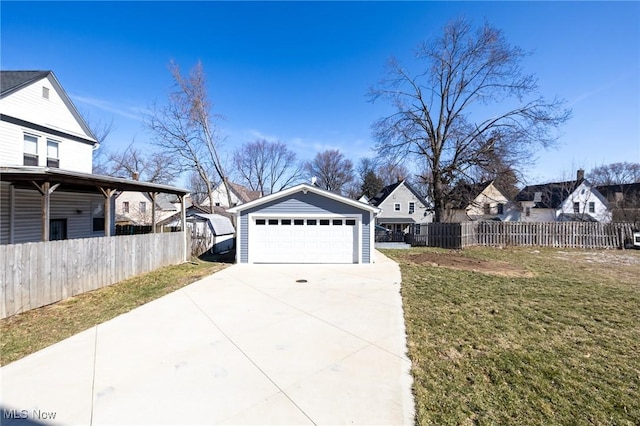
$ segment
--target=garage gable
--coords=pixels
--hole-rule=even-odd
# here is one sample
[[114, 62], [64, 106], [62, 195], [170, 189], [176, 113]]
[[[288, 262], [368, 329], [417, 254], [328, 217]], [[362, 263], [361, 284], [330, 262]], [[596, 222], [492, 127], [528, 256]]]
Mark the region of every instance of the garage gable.
[[231, 209], [228, 212], [238, 215], [237, 260], [240, 263], [371, 263], [373, 259], [373, 216], [379, 212], [377, 208], [309, 185], [303, 184]]

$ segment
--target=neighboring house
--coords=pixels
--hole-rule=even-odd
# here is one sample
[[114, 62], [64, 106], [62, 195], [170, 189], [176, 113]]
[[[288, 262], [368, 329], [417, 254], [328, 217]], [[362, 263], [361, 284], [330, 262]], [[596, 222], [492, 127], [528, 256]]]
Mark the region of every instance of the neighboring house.
[[189, 191], [163, 185], [147, 184], [92, 174], [92, 154], [98, 143], [95, 136], [51, 71], [0, 71], [0, 244], [9, 244], [111, 235], [115, 230], [113, 194], [120, 190], [173, 193], [182, 197]]
[[213, 201], [211, 204], [208, 196], [202, 201], [201, 205], [227, 208], [239, 205], [252, 201], [261, 197], [263, 195], [258, 191], [254, 191], [240, 184], [229, 182], [229, 184], [231, 195], [231, 206], [229, 204], [226, 188], [226, 184], [224, 183], [219, 184], [213, 191]]
[[499, 188], [494, 185], [494, 181], [488, 181], [476, 184], [459, 184], [451, 191], [450, 200], [447, 204], [445, 221], [450, 222], [457, 223], [469, 221], [515, 221], [519, 220], [520, 212], [517, 204], [510, 200]]
[[428, 211], [428, 203], [425, 198], [418, 193], [406, 180], [399, 180], [399, 181], [384, 188], [369, 201], [370, 204], [383, 210], [376, 218], [376, 224], [385, 228], [393, 232], [408, 232], [411, 224], [431, 223], [433, 219], [432, 213]]
[[612, 213], [612, 220], [615, 222], [629, 222], [640, 223], [640, 182], [635, 183], [599, 186], [595, 188], [608, 200]]
[[229, 213], [236, 215], [237, 231], [237, 241], [236, 262], [243, 263], [374, 263], [374, 234], [375, 216], [380, 212], [378, 208], [308, 184], [301, 184], [229, 209]]
[[[116, 224], [147, 225], [151, 225], [152, 221], [152, 212], [153, 204], [152, 197], [149, 193], [141, 192], [125, 191], [116, 196], [115, 201], [117, 219]], [[159, 222], [179, 212], [180, 208], [179, 201], [175, 195], [160, 193], [155, 196], [156, 221]]]
[[584, 178], [584, 170], [579, 170], [575, 181], [569, 181], [527, 186], [520, 191], [515, 201], [521, 203], [521, 221], [532, 222], [573, 221], [580, 221], [610, 223], [611, 219], [611, 213], [610, 206], [605, 197]]

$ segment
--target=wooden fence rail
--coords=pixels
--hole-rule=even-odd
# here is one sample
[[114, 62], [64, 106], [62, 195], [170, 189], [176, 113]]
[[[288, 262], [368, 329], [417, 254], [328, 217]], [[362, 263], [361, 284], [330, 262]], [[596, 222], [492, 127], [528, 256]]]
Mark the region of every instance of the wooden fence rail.
[[409, 243], [415, 246], [423, 246], [459, 249], [470, 246], [480, 245], [485, 246], [533, 246], [567, 248], [601, 249], [620, 248], [632, 239], [633, 229], [633, 223], [613, 223], [607, 224], [583, 222], [466, 222], [464, 223], [436, 223], [413, 225], [408, 236]]
[[15, 314], [46, 305], [118, 282], [133, 276], [154, 270], [163, 266], [182, 263], [185, 259], [185, 236], [183, 232], [104, 237], [8, 245], [0, 245], [0, 318], [4, 318]]

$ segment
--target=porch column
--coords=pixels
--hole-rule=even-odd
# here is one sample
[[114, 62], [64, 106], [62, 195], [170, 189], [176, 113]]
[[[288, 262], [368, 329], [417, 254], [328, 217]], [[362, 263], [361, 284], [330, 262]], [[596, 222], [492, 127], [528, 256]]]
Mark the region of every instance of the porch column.
[[111, 199], [116, 190], [115, 189], [98, 187], [101, 192], [105, 198], [104, 205], [104, 216], [105, 236], [107, 237], [111, 236], [111, 224], [112, 220], [111, 215]]
[[51, 185], [47, 180], [40, 185], [33, 180], [32, 183], [40, 193], [42, 196], [41, 210], [42, 224], [42, 241], [49, 241], [50, 237], [50, 195], [58, 188], [60, 184]]
[[156, 197], [157, 199], [158, 192], [150, 192], [146, 193], [148, 194], [152, 201], [152, 233], [156, 233]]
[[179, 193], [178, 197], [181, 205], [181, 210], [180, 221], [183, 234], [183, 243], [184, 241], [183, 248], [184, 246], [183, 255], [183, 259], [185, 262], [189, 260], [189, 249], [187, 232], [186, 227], [186, 195], [180, 195]]

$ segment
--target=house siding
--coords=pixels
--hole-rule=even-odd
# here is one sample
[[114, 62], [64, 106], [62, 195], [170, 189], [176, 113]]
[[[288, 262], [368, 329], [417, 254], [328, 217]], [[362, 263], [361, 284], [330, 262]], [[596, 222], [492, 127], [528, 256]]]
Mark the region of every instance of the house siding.
[[311, 192], [306, 193], [298, 192], [288, 196], [242, 211], [239, 220], [239, 231], [238, 259], [240, 263], [248, 263], [248, 244], [249, 214], [261, 213], [266, 214], [280, 214], [289, 216], [302, 215], [324, 214], [347, 215], [356, 215], [360, 217], [362, 235], [360, 243], [360, 249], [363, 263], [371, 263], [370, 218], [369, 212]]
[[[48, 77], [33, 83], [13, 93], [4, 97], [0, 102], [0, 112], [32, 123], [47, 127], [53, 127], [81, 137], [88, 137], [76, 118], [65, 103], [61, 95], [56, 88], [52, 81], [50, 74]], [[49, 99], [45, 99], [42, 95], [43, 87], [49, 88]]]
[[[65, 103], [53, 84], [49, 77], [34, 83], [0, 99], [0, 113], [4, 115], [22, 120], [40, 126], [84, 139], [90, 139], [72, 112], [69, 108], [73, 108]], [[42, 129], [32, 129], [27, 124], [23, 125], [0, 121], [0, 165], [15, 166], [23, 166], [23, 147], [24, 133], [28, 133], [38, 137], [38, 165], [43, 167], [47, 165], [47, 138], [59, 143], [59, 169], [88, 173], [92, 173], [92, 157], [93, 143], [83, 142], [48, 132]], [[42, 87], [49, 87], [49, 99], [42, 98]]]
[[[593, 217], [599, 222], [603, 223], [607, 223], [611, 222], [611, 213], [603, 201], [604, 197], [601, 196], [597, 190], [583, 182], [567, 199], [563, 201], [558, 210], [557, 214], [574, 214], [573, 202], [579, 203], [579, 214], [588, 214]], [[594, 213], [589, 213], [588, 206], [592, 201], [594, 203], [595, 211]]]
[[[464, 209], [452, 209], [449, 211], [447, 221], [454, 223], [459, 223], [471, 220], [475, 221], [484, 219], [488, 217], [493, 217], [498, 218], [502, 221], [518, 221], [520, 217], [520, 213], [517, 206], [506, 197], [491, 183]], [[498, 205], [503, 204], [504, 214], [498, 214]], [[489, 213], [485, 213], [484, 207], [487, 203], [490, 208]]]
[[[426, 211], [426, 206], [421, 202], [417, 198], [404, 184], [400, 184], [378, 207], [382, 208], [382, 212], [378, 217], [378, 222], [384, 222], [384, 219], [412, 218], [416, 223], [427, 223], [432, 222], [432, 214]], [[416, 202], [414, 214], [408, 214], [409, 202]], [[400, 203], [400, 211], [395, 211], [394, 206], [395, 203]]]
[[[40, 193], [34, 190], [16, 188], [14, 199], [14, 241], [10, 242], [10, 211], [12, 207], [9, 202], [9, 184], [4, 182], [0, 185], [0, 244], [36, 242], [41, 241], [42, 233], [41, 203], [42, 199]], [[87, 194], [65, 192], [59, 189], [51, 194], [50, 201], [50, 219], [67, 219], [67, 239], [104, 236], [104, 231], [92, 233], [91, 203], [104, 203], [104, 198], [98, 194], [93, 195]]]

